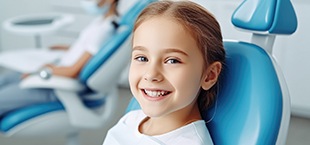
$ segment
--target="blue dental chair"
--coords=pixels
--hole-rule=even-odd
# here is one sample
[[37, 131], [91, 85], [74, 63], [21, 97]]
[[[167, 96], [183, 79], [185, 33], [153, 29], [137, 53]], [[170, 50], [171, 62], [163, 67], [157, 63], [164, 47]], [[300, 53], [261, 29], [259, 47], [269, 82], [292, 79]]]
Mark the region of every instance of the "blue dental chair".
[[[119, 26], [115, 35], [103, 45], [97, 54], [92, 57], [82, 70], [77, 80], [58, 76], [53, 76], [47, 80], [43, 80], [36, 75], [30, 76], [21, 83], [21, 87], [26, 89], [31, 88], [50, 88], [54, 89], [59, 101], [57, 102], [46, 103], [33, 105], [13, 110], [0, 118], [0, 134], [10, 137], [30, 137], [53, 136], [67, 136], [67, 144], [79, 144], [77, 140], [79, 129], [95, 129], [104, 126], [113, 116], [113, 112], [116, 108], [119, 100], [117, 86], [119, 76], [130, 58], [131, 51], [130, 46], [133, 24], [137, 16], [143, 8], [154, 0], [139, 0], [118, 22]], [[88, 90], [89, 98], [82, 100], [79, 96], [80, 91]]]
[[[224, 46], [227, 54], [226, 59], [226, 66], [224, 67], [222, 75], [219, 80], [220, 86], [219, 93], [213, 106], [207, 111], [202, 113], [203, 118], [206, 122], [213, 141], [215, 145], [285, 145], [290, 118], [290, 102], [288, 90], [283, 75], [272, 54], [272, 49], [275, 38], [275, 35], [282, 34], [286, 35], [294, 33], [297, 28], [297, 19], [292, 5], [290, 0], [244, 0], [232, 15], [232, 22], [236, 27], [253, 33], [251, 42], [224, 41]], [[138, 103], [133, 97], [128, 106], [127, 112], [133, 110], [141, 108]]]

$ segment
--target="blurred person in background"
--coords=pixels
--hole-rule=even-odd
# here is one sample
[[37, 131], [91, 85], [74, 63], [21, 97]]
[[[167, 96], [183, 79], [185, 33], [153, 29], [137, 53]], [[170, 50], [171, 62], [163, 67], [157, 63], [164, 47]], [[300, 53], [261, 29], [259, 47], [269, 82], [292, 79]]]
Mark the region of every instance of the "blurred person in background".
[[[56, 46], [50, 47], [53, 49], [67, 49], [64, 55], [59, 60], [58, 64], [47, 64], [35, 73], [38, 74], [43, 71], [49, 75], [43, 77], [49, 77], [53, 75], [75, 78], [77, 77], [83, 67], [91, 57], [97, 53], [103, 43], [114, 34], [118, 26], [117, 22], [120, 15], [123, 15], [136, 0], [128, 2], [119, 0], [81, 0], [81, 6], [89, 13], [97, 16], [86, 28], [82, 30], [78, 38], [70, 47]], [[53, 101], [58, 101], [53, 89], [21, 89], [19, 86], [19, 82], [31, 74], [23, 74], [13, 71], [6, 71], [5, 73], [0, 75], [0, 116], [11, 110], [33, 104], [41, 103]], [[42, 78], [47, 79], [49, 78]]]

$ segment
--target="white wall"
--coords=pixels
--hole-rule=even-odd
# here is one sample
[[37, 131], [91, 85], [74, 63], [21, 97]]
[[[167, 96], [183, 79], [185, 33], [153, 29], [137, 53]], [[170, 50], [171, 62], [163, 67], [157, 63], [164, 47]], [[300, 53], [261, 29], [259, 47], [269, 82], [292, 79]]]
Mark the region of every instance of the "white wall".
[[[74, 41], [78, 34], [80, 30], [84, 28], [89, 22], [93, 17], [86, 14], [80, 7], [79, 0], [0, 0], [0, 21], [1, 25], [6, 19], [22, 15], [43, 13], [54, 12], [60, 12], [72, 14], [76, 16], [76, 19], [74, 23], [65, 29], [55, 35], [42, 35], [42, 47], [48, 47], [55, 44], [70, 44]], [[0, 51], [19, 49], [34, 48], [35, 46], [35, 38], [30, 36], [25, 36], [10, 32], [1, 27], [0, 32]]]
[[309, 118], [310, 104], [310, 84], [309, 86], [310, 80], [310, 65], [309, 61], [310, 51], [309, 39], [310, 27], [310, 15], [309, 17], [310, 9], [310, 1], [295, 0], [293, 2], [297, 14], [298, 22], [298, 26], [297, 30], [293, 35], [289, 36], [284, 36], [278, 37], [275, 46], [276, 50], [275, 52], [282, 68], [288, 84], [289, 90], [290, 91], [293, 110], [302, 107], [301, 109], [307, 108], [308, 112], [308, 116]]
[[[12, 17], [29, 13], [38, 13], [50, 11], [50, 8], [48, 4], [45, 0], [1, 0], [0, 3], [0, 22], [2, 23], [4, 20]], [[9, 49], [18, 48], [24, 46], [34, 46], [34, 42], [33, 44], [34, 39], [30, 37], [21, 37], [17, 35], [13, 35], [9, 33], [1, 28], [0, 31], [0, 41], [0, 50], [3, 50], [4, 48]]]

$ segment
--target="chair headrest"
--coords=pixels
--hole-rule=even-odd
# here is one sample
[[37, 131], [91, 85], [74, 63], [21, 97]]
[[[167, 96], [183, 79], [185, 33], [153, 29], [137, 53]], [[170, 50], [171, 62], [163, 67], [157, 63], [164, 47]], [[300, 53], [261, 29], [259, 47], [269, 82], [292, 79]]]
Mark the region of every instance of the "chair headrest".
[[290, 0], [244, 0], [242, 4], [236, 9], [232, 16], [232, 23], [237, 27], [257, 32], [267, 33], [274, 34], [291, 34], [295, 32], [297, 28], [297, 18], [294, 9]]

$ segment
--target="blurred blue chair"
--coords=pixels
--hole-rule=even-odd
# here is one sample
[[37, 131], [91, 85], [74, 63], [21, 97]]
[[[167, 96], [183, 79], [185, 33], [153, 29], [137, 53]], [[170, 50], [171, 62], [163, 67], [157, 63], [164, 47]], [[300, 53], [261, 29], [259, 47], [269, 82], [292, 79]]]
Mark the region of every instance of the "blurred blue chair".
[[[223, 70], [223, 73], [219, 80], [220, 84], [219, 93], [213, 106], [207, 112], [202, 112], [203, 118], [207, 123], [214, 144], [221, 145], [285, 145], [290, 118], [290, 102], [289, 95], [285, 81], [281, 71], [272, 55], [272, 49], [276, 34], [290, 34], [294, 33], [297, 27], [297, 19], [290, 0], [244, 0], [232, 15], [232, 23], [239, 28], [253, 33], [251, 42], [228, 41], [224, 41], [224, 46], [227, 53], [226, 59], [226, 65]], [[139, 105], [135, 99], [132, 99], [128, 106], [127, 111], [139, 109]]]
[[[113, 113], [118, 105], [117, 104], [119, 100], [117, 86], [118, 79], [122, 71], [126, 66], [131, 54], [130, 51], [131, 33], [135, 19], [143, 8], [154, 0], [140, 0], [119, 20], [119, 26], [115, 35], [103, 45], [99, 52], [94, 56], [91, 59], [82, 70], [77, 80], [58, 76], [53, 76], [47, 80], [43, 80], [36, 75], [30, 76], [21, 83], [21, 87], [26, 88], [50, 88], [54, 89], [60, 102], [55, 102], [33, 105], [11, 111], [1, 118], [0, 119], [0, 131], [6, 136], [11, 137], [35, 137], [55, 135], [67, 136], [68, 141], [67, 144], [78, 144], [77, 137], [80, 129], [93, 129], [102, 127], [113, 117]], [[84, 90], [89, 90], [89, 98], [82, 100], [79, 96], [79, 92]]]

